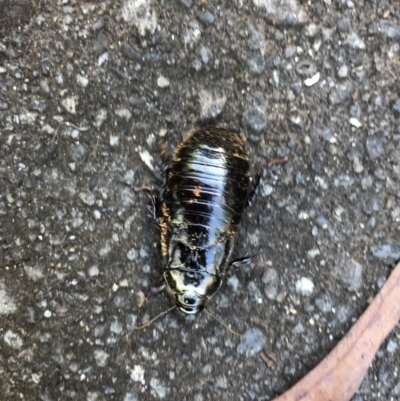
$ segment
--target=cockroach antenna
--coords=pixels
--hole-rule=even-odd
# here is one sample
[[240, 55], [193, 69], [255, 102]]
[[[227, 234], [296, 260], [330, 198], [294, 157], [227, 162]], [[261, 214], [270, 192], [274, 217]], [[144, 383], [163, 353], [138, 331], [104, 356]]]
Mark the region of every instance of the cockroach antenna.
[[244, 337], [242, 336], [244, 335], [237, 332], [232, 329], [224, 322], [214, 314], [211, 312], [206, 308], [203, 309], [216, 320], [226, 329], [231, 333], [240, 337]]
[[152, 324], [153, 322], [157, 320], [161, 317], [167, 314], [173, 310], [176, 309], [176, 305], [172, 306], [174, 307], [169, 308], [169, 309], [162, 312], [152, 319], [146, 323], [141, 326], [135, 326], [134, 329], [137, 330], [141, 330]]

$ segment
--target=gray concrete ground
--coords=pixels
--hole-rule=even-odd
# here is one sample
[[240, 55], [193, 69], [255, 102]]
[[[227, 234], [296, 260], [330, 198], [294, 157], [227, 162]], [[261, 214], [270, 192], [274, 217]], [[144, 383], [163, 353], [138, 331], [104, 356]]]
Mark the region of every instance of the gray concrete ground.
[[[80, 2], [75, 0], [1, 0], [0, 13], [0, 400], [33, 400], [268, 400], [285, 391], [323, 358], [352, 325], [384, 283], [400, 253], [400, 130], [399, 126], [400, 104], [400, 3], [396, 1], [204, 0], [155, 1], [133, 0]], [[151, 286], [160, 282], [161, 270], [158, 233], [147, 214], [147, 196], [132, 192], [132, 185], [151, 183], [163, 168], [156, 144], [161, 137], [170, 152], [192, 128], [206, 123], [238, 129], [247, 139], [247, 148], [254, 172], [274, 157], [291, 156], [288, 164], [275, 167], [263, 178], [257, 198], [243, 218], [236, 242], [236, 255], [257, 254], [259, 259], [251, 267], [232, 273], [225, 286], [208, 307], [234, 328], [247, 334], [241, 341], [205, 314], [190, 319], [174, 311], [140, 333], [132, 328], [170, 306], [172, 301], [161, 293], [139, 310], [139, 303]], [[398, 400], [400, 396], [399, 326], [382, 346], [354, 401]]]

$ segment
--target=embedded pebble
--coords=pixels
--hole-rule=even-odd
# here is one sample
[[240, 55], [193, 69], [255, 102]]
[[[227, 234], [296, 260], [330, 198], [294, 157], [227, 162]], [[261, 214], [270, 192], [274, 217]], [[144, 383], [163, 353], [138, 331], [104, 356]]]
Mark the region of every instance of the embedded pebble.
[[44, 267], [39, 265], [32, 266], [26, 265], [24, 265], [24, 270], [28, 277], [35, 282], [43, 278], [44, 278]]
[[147, 33], [154, 34], [158, 24], [158, 17], [155, 10], [152, 8], [152, 4], [147, 0], [125, 0], [122, 7], [121, 11], [121, 15], [124, 21], [131, 27], [135, 27], [141, 36], [145, 36]]
[[145, 163], [149, 168], [152, 172], [154, 169], [154, 168], [153, 164], [154, 160], [153, 158], [147, 150], [144, 150], [138, 153], [143, 163]]
[[119, 145], [119, 137], [117, 136], [110, 136], [109, 143], [110, 141], [110, 145], [114, 147]]
[[344, 82], [337, 84], [331, 91], [329, 95], [329, 99], [332, 104], [339, 104], [343, 102], [349, 98], [352, 93], [354, 89], [354, 87], [351, 81], [344, 81]]
[[393, 353], [398, 349], [398, 343], [391, 339], [392, 340], [389, 340], [387, 344], [386, 349], [388, 352]]
[[267, 117], [265, 113], [261, 110], [258, 108], [254, 108], [250, 109], [247, 109], [243, 116], [243, 121], [244, 125], [248, 126], [251, 130], [255, 132], [259, 132], [261, 131], [266, 127], [267, 123]]
[[159, 76], [161, 77], [158, 77], [157, 81], [157, 85], [161, 88], [165, 88], [169, 86], [170, 84], [169, 80], [163, 76]]
[[388, 244], [377, 245], [371, 246], [370, 249], [372, 253], [376, 258], [380, 259], [385, 263], [390, 264], [400, 259], [400, 246], [387, 243]]
[[375, 159], [378, 158], [383, 155], [385, 151], [384, 146], [382, 139], [379, 135], [370, 135], [369, 137], [368, 135], [366, 142], [366, 146], [368, 154], [371, 159]]
[[166, 388], [159, 379], [153, 377], [153, 378], [150, 379], [150, 387], [154, 390], [158, 397], [159, 398], [165, 398], [167, 390], [166, 389]]
[[296, 288], [296, 292], [302, 295], [308, 296], [309, 295], [313, 292], [314, 288], [314, 284], [311, 279], [305, 277], [301, 277], [300, 279], [296, 281], [295, 288]]
[[100, 128], [106, 120], [107, 118], [107, 111], [106, 109], [102, 109], [98, 111], [95, 117], [95, 126], [98, 128]]
[[261, 16], [264, 13], [268, 19], [270, 19], [274, 24], [278, 25], [283, 24], [289, 26], [293, 26], [301, 24], [306, 23], [308, 19], [308, 16], [303, 8], [297, 0], [275, 1], [277, 0], [253, 0], [254, 5], [262, 10]]
[[241, 338], [240, 342], [236, 349], [239, 354], [245, 354], [247, 358], [256, 354], [261, 351], [266, 342], [266, 338], [260, 329], [256, 328], [252, 328], [247, 330]]
[[107, 361], [110, 355], [104, 351], [100, 349], [96, 349], [98, 350], [94, 350], [94, 357], [96, 362], [98, 366], [103, 367], [104, 367], [107, 365]]
[[353, 185], [355, 181], [355, 179], [351, 176], [347, 174], [339, 174], [334, 180], [334, 185], [338, 187], [349, 187]]
[[353, 163], [353, 168], [356, 173], [361, 173], [364, 169], [364, 167], [362, 163], [358, 157], [355, 157]]
[[17, 308], [14, 298], [13, 298], [7, 293], [6, 286], [4, 282], [0, 282], [0, 315], [8, 315], [16, 312]]
[[125, 393], [124, 397], [122, 401], [139, 401], [139, 400], [134, 392], [132, 391], [133, 392], [129, 392]]
[[382, 34], [389, 38], [396, 39], [400, 39], [400, 25], [397, 24], [393, 21], [386, 19], [380, 19], [378, 20], [373, 22], [370, 26], [368, 30], [369, 35], [370, 34]]
[[200, 118], [205, 119], [214, 118], [221, 114], [224, 108], [227, 98], [223, 92], [204, 90], [199, 91], [200, 114]]
[[347, 285], [347, 289], [350, 291], [358, 291], [361, 289], [363, 281], [362, 282], [363, 272], [363, 266], [355, 260], [350, 258], [341, 258], [337, 263], [334, 268], [332, 272], [333, 276], [340, 280]]
[[142, 366], [138, 365], [134, 365], [134, 367], [135, 368], [131, 369], [130, 376], [132, 380], [136, 382], [140, 382], [144, 384], [144, 375], [145, 371]]
[[265, 63], [264, 59], [262, 55], [258, 53], [249, 53], [246, 58], [246, 62], [250, 73], [258, 75], [265, 71]]
[[132, 114], [129, 109], [125, 108], [122, 108], [115, 110], [115, 114], [120, 117], [128, 121], [131, 119], [132, 115]]
[[91, 266], [88, 270], [88, 273], [90, 277], [94, 277], [98, 276], [100, 272], [99, 273], [99, 269], [97, 265], [95, 265]]
[[363, 190], [367, 190], [368, 188], [372, 187], [373, 183], [373, 177], [369, 175], [368, 175], [364, 177], [363, 177], [361, 181], [361, 185]]
[[357, 128], [360, 128], [362, 125], [362, 123], [356, 118], [353, 117], [349, 119], [349, 123], [353, 126]]
[[271, 268], [267, 268], [264, 273], [262, 277], [262, 283], [264, 284], [264, 288], [263, 289], [265, 294], [268, 299], [273, 300], [277, 299], [278, 293], [278, 276], [276, 270], [275, 270]]
[[308, 251], [307, 250], [307, 254], [310, 258], [314, 258], [319, 255], [320, 255], [320, 250], [317, 248], [313, 249], [312, 249]]
[[76, 79], [78, 85], [84, 88], [86, 88], [87, 87], [89, 83], [89, 79], [83, 75], [77, 74]]
[[133, 185], [135, 181], [134, 182], [135, 176], [135, 171], [131, 169], [124, 174], [123, 181], [126, 185], [132, 186]]
[[330, 294], [327, 292], [324, 293], [316, 298], [315, 300], [315, 304], [322, 313], [327, 313], [332, 311], [332, 303]]
[[63, 99], [61, 102], [62, 105], [68, 113], [72, 114], [76, 114], [76, 110], [77, 98], [76, 96], [73, 96]]
[[236, 276], [232, 275], [228, 278], [227, 283], [227, 284], [230, 288], [231, 286], [232, 291], [235, 293], [237, 292], [240, 286], [240, 282]]
[[343, 65], [339, 68], [338, 72], [338, 76], [341, 78], [346, 78], [348, 75], [348, 69], [347, 65]]
[[347, 33], [350, 32], [351, 28], [351, 22], [349, 18], [345, 17], [340, 20], [339, 21], [337, 25], [339, 31], [343, 33]]
[[261, 132], [267, 125], [267, 106], [268, 104], [266, 98], [261, 93], [257, 93], [252, 96], [251, 100], [248, 105], [243, 114], [242, 122], [244, 126], [251, 130], [252, 132], [257, 133]]
[[207, 11], [206, 11], [198, 14], [198, 19], [204, 24], [208, 26], [209, 25], [213, 24], [214, 22], [215, 17], [214, 16], [211, 12]]
[[320, 77], [320, 73], [318, 72], [310, 78], [306, 79], [304, 82], [305, 85], [309, 87], [315, 84], [319, 81]]
[[138, 257], [138, 252], [133, 248], [132, 248], [128, 251], [127, 256], [127, 258], [132, 261], [135, 261]]
[[350, 47], [354, 49], [364, 50], [366, 47], [365, 43], [362, 39], [355, 31], [349, 33], [345, 41], [346, 44]]
[[128, 314], [125, 319], [126, 329], [131, 332], [132, 331], [133, 331], [137, 320], [136, 315], [132, 314]]
[[204, 64], [208, 64], [208, 63], [210, 59], [210, 51], [204, 46], [203, 45], [200, 49], [200, 56]]
[[23, 345], [23, 341], [20, 335], [16, 333], [15, 333], [11, 330], [7, 330], [4, 335], [3, 338], [5, 343], [10, 347], [14, 349], [18, 349], [22, 347]]
[[136, 50], [129, 44], [125, 42], [123, 42], [121, 46], [121, 50], [123, 55], [128, 58], [132, 60], [137, 62], [141, 62], [143, 61], [143, 57], [141, 53]]
[[274, 188], [270, 185], [265, 183], [265, 181], [262, 181], [260, 184], [261, 190], [261, 192], [260, 190], [262, 196], [270, 196], [273, 192]]
[[82, 191], [78, 195], [82, 202], [86, 204], [87, 205], [92, 206], [95, 204], [96, 200], [96, 198], [93, 193], [92, 193], [88, 191]]
[[115, 334], [119, 335], [122, 332], [123, 328], [121, 324], [117, 321], [115, 321], [111, 323], [110, 327], [110, 331]]

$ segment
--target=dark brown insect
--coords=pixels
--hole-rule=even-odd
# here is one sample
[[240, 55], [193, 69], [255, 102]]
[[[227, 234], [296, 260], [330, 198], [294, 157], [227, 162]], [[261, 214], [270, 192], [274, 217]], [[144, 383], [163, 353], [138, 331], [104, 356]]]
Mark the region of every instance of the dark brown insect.
[[[152, 191], [153, 203], [152, 214], [161, 231], [161, 244], [164, 268], [165, 284], [155, 290], [159, 291], [165, 288], [175, 297], [175, 305], [172, 309], [177, 308], [187, 314], [196, 314], [205, 308], [205, 304], [219, 289], [229, 268], [243, 265], [251, 262], [252, 258], [248, 256], [233, 260], [231, 258], [235, 234], [243, 211], [255, 191], [259, 178], [252, 182], [249, 170], [249, 163], [244, 141], [237, 133], [221, 128], [197, 129], [189, 134], [174, 152], [171, 164], [166, 168], [163, 187], [160, 193]], [[144, 328], [168, 310], [137, 329]]]

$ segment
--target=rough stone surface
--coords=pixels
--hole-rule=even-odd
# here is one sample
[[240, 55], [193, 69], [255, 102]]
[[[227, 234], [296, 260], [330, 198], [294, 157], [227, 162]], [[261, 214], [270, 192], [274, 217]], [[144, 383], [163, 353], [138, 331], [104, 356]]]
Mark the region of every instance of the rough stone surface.
[[[399, 1], [296, 0], [174, 1], [136, 0], [94, 1], [0, 0], [0, 398], [6, 400], [195, 400], [270, 400], [290, 387], [329, 352], [370, 303], [400, 257], [400, 198]], [[208, 124], [234, 129], [245, 137], [253, 176], [261, 175], [260, 185], [237, 230], [233, 258], [256, 254], [251, 266], [229, 271], [227, 282], [207, 307], [236, 332], [247, 333], [243, 339], [234, 335], [205, 313], [188, 317], [174, 310], [139, 332], [135, 328], [174, 305], [166, 293], [145, 297], [162, 282], [163, 269], [158, 230], [147, 208], [151, 202], [146, 191], [137, 192], [132, 188], [144, 185], [158, 187], [167, 158], [191, 129]], [[354, 401], [399, 400], [400, 327], [396, 327], [375, 358]], [[287, 163], [267, 166], [270, 161], [288, 155]], [[270, 367], [260, 358], [261, 352], [275, 363]]]

